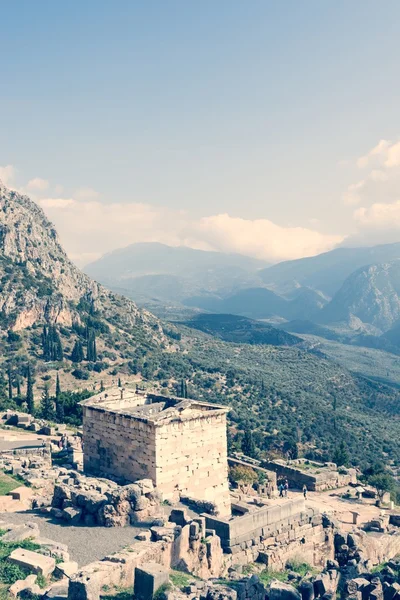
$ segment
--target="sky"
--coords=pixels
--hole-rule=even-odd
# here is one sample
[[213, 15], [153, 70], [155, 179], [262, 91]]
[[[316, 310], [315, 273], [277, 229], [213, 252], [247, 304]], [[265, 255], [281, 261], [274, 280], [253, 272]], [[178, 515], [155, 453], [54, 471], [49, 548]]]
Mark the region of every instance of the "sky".
[[400, 3], [396, 0], [337, 0], [329, 2], [318, 0], [205, 0], [93, 1], [21, 0], [2, 4], [0, 47], [0, 178], [6, 185], [32, 196], [55, 224], [68, 254], [81, 266], [114, 249], [136, 242], [153, 241], [250, 255], [273, 262], [320, 253], [341, 245], [364, 245], [400, 241]]

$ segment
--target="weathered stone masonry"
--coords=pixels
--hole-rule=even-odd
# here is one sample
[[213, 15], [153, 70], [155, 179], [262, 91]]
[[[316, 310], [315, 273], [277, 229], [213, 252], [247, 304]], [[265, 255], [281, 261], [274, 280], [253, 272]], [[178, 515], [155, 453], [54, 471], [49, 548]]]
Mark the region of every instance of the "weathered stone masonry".
[[160, 396], [152, 394], [145, 395], [137, 394], [132, 391], [122, 393], [117, 389], [99, 394], [82, 403], [83, 411], [84, 466], [86, 471], [124, 478], [127, 482], [149, 477], [165, 499], [175, 500], [182, 495], [215, 504], [219, 515], [230, 515], [230, 503], [227, 472], [226, 407], [190, 400]]

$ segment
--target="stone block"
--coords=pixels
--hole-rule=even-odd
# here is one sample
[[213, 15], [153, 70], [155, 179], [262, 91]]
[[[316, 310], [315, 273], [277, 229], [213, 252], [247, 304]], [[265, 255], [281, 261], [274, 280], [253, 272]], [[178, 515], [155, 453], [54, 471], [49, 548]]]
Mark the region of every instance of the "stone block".
[[65, 562], [59, 563], [56, 567], [56, 572], [62, 575], [66, 575], [69, 578], [76, 573], [77, 573], [78, 569], [78, 563], [74, 561], [67, 561], [69, 562]]
[[39, 526], [35, 523], [26, 523], [25, 525], [15, 526], [2, 536], [2, 541], [9, 542], [17, 542], [22, 541], [29, 538], [37, 538], [39, 535]]
[[168, 583], [169, 579], [169, 572], [167, 568], [156, 563], [149, 563], [135, 568], [134, 589], [134, 595], [137, 600], [151, 600], [159, 588], [163, 585]]
[[69, 584], [67, 580], [66, 582], [58, 582], [51, 587], [46, 593], [44, 597], [43, 596], [44, 600], [50, 599], [53, 600], [67, 600], [68, 595]]
[[33, 574], [31, 574], [23, 580], [19, 580], [10, 586], [8, 590], [9, 594], [13, 597], [17, 597], [20, 592], [28, 588], [36, 583], [37, 575]]
[[72, 507], [68, 507], [62, 511], [62, 517], [63, 519], [71, 524], [75, 524], [79, 522], [81, 518], [82, 513], [82, 509]]
[[56, 564], [55, 559], [51, 557], [42, 555], [32, 551], [21, 549], [23, 548], [18, 548], [12, 552], [8, 560], [11, 562], [36, 574], [42, 574], [45, 578], [54, 571]]

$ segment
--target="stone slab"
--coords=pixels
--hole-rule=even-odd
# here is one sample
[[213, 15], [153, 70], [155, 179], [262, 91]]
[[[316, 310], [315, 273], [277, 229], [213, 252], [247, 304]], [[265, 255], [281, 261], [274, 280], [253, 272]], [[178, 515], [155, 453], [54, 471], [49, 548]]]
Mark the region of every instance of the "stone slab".
[[8, 560], [14, 564], [16, 564], [26, 569], [35, 574], [42, 574], [45, 578], [55, 570], [56, 563], [55, 559], [51, 557], [42, 555], [36, 552], [25, 550], [21, 548], [18, 548], [12, 552]]

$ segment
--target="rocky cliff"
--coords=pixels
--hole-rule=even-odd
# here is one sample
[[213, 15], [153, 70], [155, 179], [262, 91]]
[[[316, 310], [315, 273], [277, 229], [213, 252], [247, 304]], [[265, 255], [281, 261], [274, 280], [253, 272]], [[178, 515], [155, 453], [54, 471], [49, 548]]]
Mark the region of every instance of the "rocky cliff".
[[321, 319], [325, 322], [347, 321], [355, 316], [363, 322], [371, 325], [383, 331], [390, 329], [400, 318], [400, 258], [387, 263], [377, 264], [364, 267], [356, 271], [348, 277], [340, 289], [329, 304], [322, 310]]
[[18, 331], [39, 323], [45, 323], [69, 326], [82, 322], [82, 312], [95, 313], [119, 329], [128, 330], [139, 323], [144, 332], [154, 341], [163, 341], [162, 329], [157, 319], [145, 311], [140, 311], [133, 302], [110, 292], [84, 274], [69, 260], [60, 243], [55, 229], [40, 207], [27, 197], [7, 188], [0, 183], [0, 277], [1, 283], [0, 306], [0, 328]]

